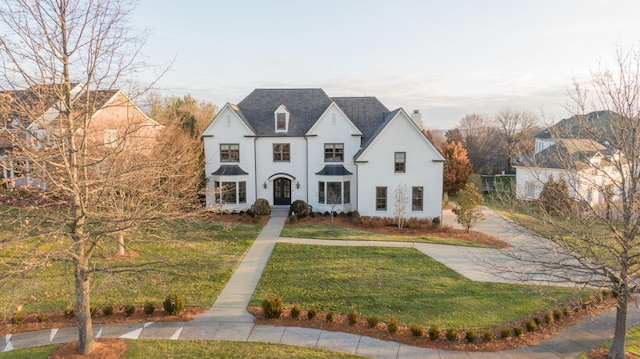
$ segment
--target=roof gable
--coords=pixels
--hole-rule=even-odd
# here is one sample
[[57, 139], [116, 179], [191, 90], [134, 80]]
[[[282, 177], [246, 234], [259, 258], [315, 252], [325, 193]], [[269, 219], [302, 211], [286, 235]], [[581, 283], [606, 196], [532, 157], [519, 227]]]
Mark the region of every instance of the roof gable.
[[363, 142], [367, 142], [376, 132], [385, 121], [390, 112], [376, 97], [333, 97], [331, 98], [359, 130], [363, 136]]
[[339, 106], [333, 101], [327, 108], [316, 122], [312, 126], [305, 135], [314, 135], [320, 125], [321, 119], [326, 118], [331, 109], [335, 109], [344, 116], [347, 120], [348, 124], [353, 130], [352, 135], [362, 135], [361, 131], [355, 125]]
[[608, 149], [597, 141], [586, 139], [563, 139], [532, 156], [528, 156], [522, 159], [516, 166], [544, 168], [569, 169], [577, 169], [583, 167], [596, 159], [606, 158], [610, 153]]
[[595, 140], [601, 143], [612, 139], [612, 123], [618, 116], [615, 112], [609, 111], [597, 111], [582, 115], [576, 115], [562, 120], [538, 133], [535, 137], [541, 139], [551, 138], [556, 139], [588, 139]]
[[247, 121], [244, 115], [240, 109], [235, 105], [230, 103], [226, 103], [221, 110], [217, 113], [209, 124], [202, 133], [202, 137], [214, 136], [214, 129], [220, 121], [223, 121], [226, 116], [231, 116], [231, 114], [235, 115], [246, 128], [251, 134], [255, 135], [256, 133], [251, 126]]
[[[241, 101], [237, 106], [244, 116], [247, 122], [258, 136], [304, 136], [332, 102], [322, 89], [256, 89]], [[288, 131], [284, 133], [275, 131], [274, 122], [274, 113], [281, 105], [285, 106], [290, 113]]]

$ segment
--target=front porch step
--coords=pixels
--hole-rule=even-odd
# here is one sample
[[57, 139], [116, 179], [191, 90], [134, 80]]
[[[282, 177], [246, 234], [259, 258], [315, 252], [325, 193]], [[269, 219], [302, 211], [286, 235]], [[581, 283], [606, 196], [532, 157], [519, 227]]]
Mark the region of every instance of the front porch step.
[[289, 210], [289, 206], [272, 206], [271, 209], [271, 217], [288, 217]]

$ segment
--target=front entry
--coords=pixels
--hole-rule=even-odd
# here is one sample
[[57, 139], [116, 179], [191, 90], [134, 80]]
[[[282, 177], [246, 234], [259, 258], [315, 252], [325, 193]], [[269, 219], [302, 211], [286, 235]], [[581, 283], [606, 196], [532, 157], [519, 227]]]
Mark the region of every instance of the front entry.
[[274, 205], [291, 205], [291, 180], [284, 178], [278, 178], [273, 181], [274, 185]]

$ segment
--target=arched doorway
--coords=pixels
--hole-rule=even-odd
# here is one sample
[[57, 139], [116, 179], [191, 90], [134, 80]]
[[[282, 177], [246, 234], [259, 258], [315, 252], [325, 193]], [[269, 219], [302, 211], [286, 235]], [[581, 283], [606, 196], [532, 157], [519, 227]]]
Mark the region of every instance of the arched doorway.
[[273, 185], [273, 191], [274, 205], [291, 205], [291, 180], [281, 177], [273, 180], [274, 187]]

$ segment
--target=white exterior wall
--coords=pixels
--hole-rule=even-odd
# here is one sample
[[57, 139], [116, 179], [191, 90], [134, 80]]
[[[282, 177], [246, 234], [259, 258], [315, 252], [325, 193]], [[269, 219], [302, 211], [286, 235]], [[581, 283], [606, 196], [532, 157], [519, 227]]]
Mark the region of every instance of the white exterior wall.
[[[212, 174], [222, 165], [237, 165], [249, 175], [241, 176], [224, 176], [225, 180], [234, 181], [247, 181], [247, 196], [246, 203], [233, 205], [229, 204], [225, 204], [219, 209], [226, 210], [246, 210], [253, 204], [256, 198], [255, 173], [254, 138], [245, 136], [253, 136], [252, 132], [236, 114], [226, 106], [215, 118], [203, 134], [203, 139], [205, 159], [205, 173], [208, 181], [207, 185], [206, 202], [207, 206], [216, 207], [213, 194], [214, 182]], [[239, 162], [220, 162], [220, 143], [227, 144], [239, 144]]]
[[[350, 203], [336, 206], [332, 209], [337, 212], [349, 212], [358, 208], [356, 167], [353, 158], [360, 148], [361, 144], [361, 133], [336, 105], [332, 104], [308, 132], [309, 163], [307, 176], [308, 196], [308, 204], [312, 206], [315, 212], [331, 211], [333, 205], [319, 203], [318, 181], [339, 182], [350, 181]], [[344, 162], [324, 162], [324, 143], [344, 143]], [[347, 176], [320, 176], [315, 174], [323, 169], [327, 165], [342, 165], [353, 175]]]
[[[306, 165], [307, 157], [306, 140], [302, 137], [261, 137], [256, 140], [256, 160], [257, 166], [255, 167], [256, 175], [257, 198], [263, 198], [268, 200], [272, 206], [274, 202], [273, 183], [273, 179], [289, 176], [275, 175], [279, 173], [285, 173], [295, 178], [291, 183], [291, 202], [299, 199], [306, 201]], [[273, 161], [273, 144], [277, 143], [286, 143], [290, 144], [290, 162], [277, 162]], [[301, 188], [296, 188], [299, 182]], [[266, 182], [267, 188], [263, 188]]]
[[[406, 217], [431, 218], [442, 217], [443, 162], [439, 161], [442, 157], [421, 133], [417, 130], [404, 113], [399, 113], [376, 138], [358, 160], [358, 212], [364, 216], [394, 217], [394, 202], [395, 191], [400, 184], [404, 185], [409, 199], [406, 210]], [[423, 187], [423, 211], [411, 211], [411, 193], [414, 186]], [[386, 211], [376, 211], [376, 187], [387, 187], [387, 206]], [[406, 152], [406, 173], [394, 173], [394, 152]]]

